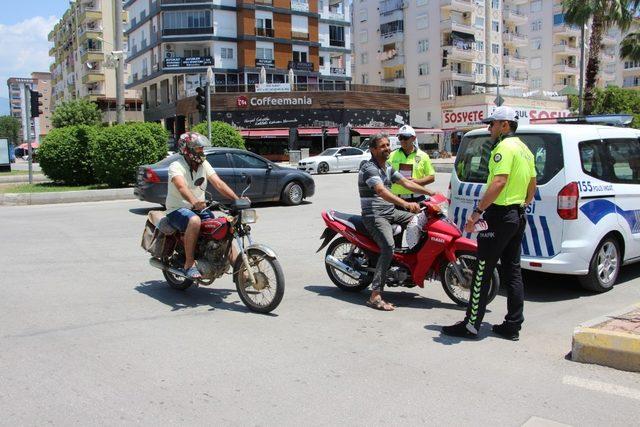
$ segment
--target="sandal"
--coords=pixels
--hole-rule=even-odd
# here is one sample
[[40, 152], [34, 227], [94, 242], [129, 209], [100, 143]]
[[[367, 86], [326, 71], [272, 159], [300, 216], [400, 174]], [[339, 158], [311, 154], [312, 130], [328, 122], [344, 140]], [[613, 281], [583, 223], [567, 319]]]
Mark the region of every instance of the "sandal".
[[183, 269], [184, 272], [187, 277], [188, 278], [192, 280], [197, 280], [202, 278], [202, 277], [199, 271], [195, 265], [187, 269]]
[[382, 311], [391, 311], [395, 310], [395, 306], [393, 304], [386, 302], [380, 298], [379, 298], [374, 301], [368, 300], [366, 301], [366, 305], [374, 309]]

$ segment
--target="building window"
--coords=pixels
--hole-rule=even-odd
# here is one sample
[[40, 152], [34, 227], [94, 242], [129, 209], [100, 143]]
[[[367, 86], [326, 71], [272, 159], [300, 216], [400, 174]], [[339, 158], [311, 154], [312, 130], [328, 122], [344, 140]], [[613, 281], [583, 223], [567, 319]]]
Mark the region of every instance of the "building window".
[[560, 25], [564, 23], [565, 22], [564, 15], [565, 14], [560, 13], [558, 14], [554, 14], [553, 17], [553, 25]]
[[322, 67], [324, 66], [324, 58], [323, 56], [319, 56], [319, 66]]
[[416, 6], [418, 7], [422, 6], [427, 5], [428, 1], [429, 0], [416, 0]]
[[500, 7], [500, 1], [498, 0], [492, 0], [492, 8], [495, 9], [499, 9]]
[[492, 31], [497, 32], [501, 31], [500, 30], [500, 25], [499, 21], [492, 20]]
[[484, 29], [485, 21], [484, 17], [476, 17], [474, 26], [480, 29]]
[[269, 48], [262, 48], [258, 47], [257, 49], [256, 47], [256, 58], [259, 59], [272, 59], [274, 58], [273, 53], [273, 49]]
[[344, 31], [344, 27], [331, 25], [329, 26], [330, 46], [344, 47], [345, 45]]
[[361, 54], [361, 64], [367, 64], [368, 62], [368, 53], [366, 52], [362, 53]]
[[492, 43], [492, 53], [495, 54], [499, 54], [500, 52], [499, 44]]
[[431, 121], [431, 116], [432, 118], [431, 114], [432, 114], [431, 112], [427, 112], [426, 115], [427, 121]]
[[430, 97], [430, 85], [426, 84], [427, 85], [422, 85], [418, 86], [418, 98], [423, 99], [429, 99]]
[[368, 17], [367, 14], [367, 10], [368, 9], [364, 8], [359, 11], [359, 18], [360, 22], [362, 22], [366, 21]]
[[540, 38], [536, 38], [531, 41], [532, 49], [535, 50], [541, 50], [542, 44], [542, 39]]
[[303, 51], [295, 51], [294, 49], [293, 54], [293, 61], [296, 62], [308, 62], [308, 56], [307, 52]]
[[532, 13], [539, 12], [542, 10], [542, 0], [532, 0], [530, 4], [530, 10]]
[[538, 69], [542, 68], [542, 58], [540, 57], [530, 58], [530, 68], [533, 69]]
[[478, 75], [484, 75], [485, 73], [485, 65], [483, 64], [476, 63], [475, 66], [475, 73]]
[[541, 31], [542, 27], [542, 20], [539, 19], [531, 22], [531, 31], [535, 32], [540, 31]]
[[382, 36], [387, 35], [393, 34], [404, 31], [404, 21], [400, 20], [390, 22], [386, 23], [380, 25], [380, 33]]
[[368, 84], [369, 82], [368, 74], [366, 73], [365, 73], [361, 75], [361, 80], [362, 84]]
[[182, 11], [178, 12], [163, 12], [163, 29], [184, 29], [207, 28], [212, 28], [211, 17], [211, 11]]
[[476, 41], [476, 50], [478, 50], [480, 52], [484, 52], [484, 41]]
[[416, 17], [416, 28], [419, 29], [424, 29], [428, 28], [428, 14], [423, 14]]
[[366, 30], [361, 30], [359, 34], [359, 41], [362, 43], [366, 43], [368, 40], [368, 31]]
[[418, 53], [428, 52], [429, 44], [428, 39], [423, 39], [425, 40], [419, 40], [418, 43]]
[[540, 89], [542, 86], [542, 79], [540, 78], [532, 78], [531, 81], [531, 88], [534, 89]]
[[423, 63], [418, 65], [418, 75], [420, 76], [424, 76], [429, 75], [430, 71], [429, 64], [427, 63]]

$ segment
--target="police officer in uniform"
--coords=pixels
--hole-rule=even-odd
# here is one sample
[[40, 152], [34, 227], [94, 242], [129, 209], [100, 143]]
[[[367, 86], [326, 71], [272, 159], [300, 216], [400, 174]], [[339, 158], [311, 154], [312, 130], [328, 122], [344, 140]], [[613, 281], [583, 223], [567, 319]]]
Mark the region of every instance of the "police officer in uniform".
[[477, 222], [482, 219], [486, 220], [487, 229], [478, 233], [478, 262], [472, 280], [469, 303], [464, 321], [442, 328], [442, 332], [447, 335], [466, 338], [476, 338], [485, 313], [490, 282], [494, 268], [500, 259], [503, 271], [502, 284], [507, 289], [507, 314], [502, 324], [493, 326], [493, 332], [503, 338], [515, 341], [519, 339], [519, 332], [524, 319], [523, 314], [524, 298], [523, 285], [520, 267], [521, 246], [526, 223], [523, 208], [532, 201], [536, 188], [536, 174], [533, 155], [526, 145], [514, 134], [517, 128], [517, 115], [511, 107], [500, 106], [483, 122], [488, 123], [493, 145], [489, 160], [489, 173], [485, 193], [465, 225], [465, 233], [474, 231]]
[[[398, 171], [406, 178], [421, 186], [425, 186], [435, 181], [435, 171], [427, 154], [416, 147], [415, 143], [416, 139], [416, 132], [410, 125], [403, 125], [398, 131], [397, 136], [400, 141], [401, 147], [391, 153], [387, 162], [391, 165], [394, 170]], [[414, 194], [413, 192], [398, 184], [393, 184], [391, 188], [392, 193], [405, 201], [417, 203], [422, 202], [426, 197], [422, 194]]]

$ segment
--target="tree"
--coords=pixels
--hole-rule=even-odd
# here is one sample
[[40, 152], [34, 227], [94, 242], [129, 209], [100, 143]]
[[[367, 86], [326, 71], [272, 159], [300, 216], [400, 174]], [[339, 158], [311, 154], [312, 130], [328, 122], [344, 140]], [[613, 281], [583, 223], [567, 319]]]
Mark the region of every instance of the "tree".
[[[640, 128], [640, 92], [636, 90], [620, 88], [615, 86], [610, 86], [604, 89], [598, 88], [594, 89], [594, 98], [592, 114], [631, 114], [635, 116], [631, 126], [635, 128]], [[572, 111], [576, 112], [578, 108], [578, 96], [571, 95], [569, 98]]]
[[4, 137], [8, 138], [10, 143], [14, 145], [19, 145], [19, 140], [20, 122], [17, 118], [10, 116], [0, 116], [0, 137]]
[[[211, 123], [212, 134], [211, 141], [213, 147], [227, 147], [245, 149], [244, 139], [238, 130], [226, 123], [218, 121], [215, 121]], [[207, 136], [207, 121], [200, 123], [193, 127], [192, 131]]]
[[620, 57], [627, 60], [632, 61], [640, 61], [640, 32], [635, 32], [629, 34], [625, 36], [620, 45]]
[[603, 35], [606, 30], [613, 26], [619, 27], [622, 31], [626, 31], [632, 23], [633, 17], [633, 7], [640, 3], [640, 0], [563, 0], [564, 20], [568, 24], [582, 27], [591, 21], [588, 59], [585, 73], [584, 96], [584, 114], [591, 114], [593, 110], [594, 96], [597, 75], [600, 67], [600, 53]]
[[44, 173], [52, 180], [70, 185], [82, 185], [95, 183], [96, 180], [91, 157], [90, 148], [100, 128], [93, 126], [80, 125], [52, 129], [46, 136], [38, 151], [39, 163]]
[[51, 120], [54, 127], [57, 128], [76, 125], [99, 125], [102, 121], [102, 115], [96, 104], [92, 102], [84, 100], [75, 100], [71, 101], [65, 102], [56, 107], [52, 115]]

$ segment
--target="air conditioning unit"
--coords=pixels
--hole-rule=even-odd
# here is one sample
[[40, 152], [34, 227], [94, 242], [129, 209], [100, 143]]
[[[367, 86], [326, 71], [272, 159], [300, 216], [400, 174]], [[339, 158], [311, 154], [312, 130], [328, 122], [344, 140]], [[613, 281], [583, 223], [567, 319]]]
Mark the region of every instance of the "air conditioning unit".
[[165, 58], [173, 58], [174, 56], [174, 52], [172, 51], [166, 51], [165, 54]]
[[170, 44], [166, 44], [165, 46], [166, 50], [171, 51], [173, 50], [173, 46]]

